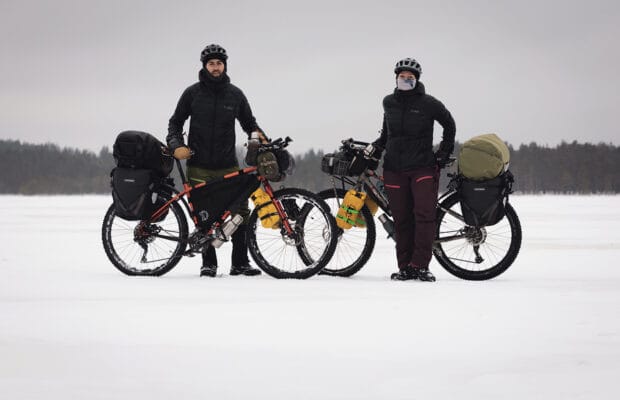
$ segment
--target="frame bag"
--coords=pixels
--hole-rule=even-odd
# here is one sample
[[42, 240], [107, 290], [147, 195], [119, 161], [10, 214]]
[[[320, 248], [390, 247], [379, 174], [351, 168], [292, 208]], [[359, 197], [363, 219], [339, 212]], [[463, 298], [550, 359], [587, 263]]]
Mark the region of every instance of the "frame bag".
[[217, 221], [218, 221], [225, 211], [229, 210], [234, 213], [241, 202], [248, 199], [250, 195], [259, 187], [260, 183], [255, 175], [247, 175], [241, 174], [239, 176], [207, 183], [206, 185], [194, 188], [190, 193], [190, 200], [193, 206], [194, 212], [200, 227], [208, 229]]

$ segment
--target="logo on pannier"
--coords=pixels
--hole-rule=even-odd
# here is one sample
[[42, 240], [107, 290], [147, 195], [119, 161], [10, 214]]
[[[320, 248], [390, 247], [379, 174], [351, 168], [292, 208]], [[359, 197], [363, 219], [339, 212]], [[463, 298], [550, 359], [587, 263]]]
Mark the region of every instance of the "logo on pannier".
[[208, 220], [209, 214], [207, 210], [201, 210], [198, 214], [201, 220], [201, 221], [206, 222]]
[[124, 182], [135, 183], [135, 179], [123, 179]]

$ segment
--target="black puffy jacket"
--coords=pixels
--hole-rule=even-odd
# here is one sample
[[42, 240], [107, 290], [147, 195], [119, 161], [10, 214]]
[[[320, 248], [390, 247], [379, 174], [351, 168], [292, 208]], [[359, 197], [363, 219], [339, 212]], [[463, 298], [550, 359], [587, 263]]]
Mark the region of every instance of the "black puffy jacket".
[[230, 83], [229, 77], [225, 74], [218, 80], [211, 77], [206, 70], [201, 69], [199, 73], [199, 81], [186, 89], [181, 96], [173, 115], [169, 121], [167, 140], [168, 146], [173, 150], [184, 145], [182, 132], [185, 120], [190, 117], [188, 144], [195, 154], [188, 161], [188, 165], [211, 169], [217, 169], [226, 168], [238, 165], [235, 148], [236, 139], [235, 128], [235, 119], [238, 119], [244, 131], [249, 134], [254, 131], [260, 130], [253, 115], [247, 99], [241, 90]]
[[439, 150], [449, 155], [453, 152], [456, 128], [455, 123], [450, 113], [440, 101], [425, 93], [424, 85], [418, 81], [415, 88], [410, 91], [403, 91], [396, 89], [394, 93], [387, 96], [383, 99], [384, 117], [383, 126], [380, 138], [374, 142], [385, 149], [384, 169], [397, 172], [437, 165], [433, 151], [433, 125], [436, 120], [443, 128], [443, 135]]

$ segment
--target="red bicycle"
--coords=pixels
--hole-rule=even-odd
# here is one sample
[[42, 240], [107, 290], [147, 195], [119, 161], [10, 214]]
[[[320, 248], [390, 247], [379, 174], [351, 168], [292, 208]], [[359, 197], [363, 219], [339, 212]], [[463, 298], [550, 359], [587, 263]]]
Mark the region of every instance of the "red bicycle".
[[[201, 252], [207, 246], [218, 247], [229, 239], [243, 218], [234, 212], [240, 203], [261, 186], [276, 210], [269, 217], [276, 218], [278, 222], [266, 228], [259, 220], [259, 207], [254, 208], [250, 216], [247, 236], [249, 252], [258, 266], [268, 274], [276, 278], [289, 278], [304, 279], [314, 275], [324, 268], [330, 260], [336, 248], [337, 227], [326, 203], [317, 195], [305, 190], [296, 188], [286, 188], [274, 191], [268, 179], [258, 173], [257, 167], [244, 168], [216, 180], [191, 186], [186, 178], [180, 161], [176, 160], [176, 165], [183, 183], [183, 191], [176, 191], [172, 177], [166, 177], [157, 182], [152, 192], [156, 210], [147, 218], [139, 221], [130, 221], [117, 216], [114, 205], [110, 206], [105, 215], [102, 228], [102, 239], [105, 252], [114, 266], [127, 275], [161, 276], [176, 266], [183, 256], [191, 257]], [[206, 210], [197, 208], [195, 202], [211, 189], [223, 183], [237, 194], [215, 215], [205, 216]], [[260, 145], [259, 152], [276, 151], [287, 146], [291, 138]], [[187, 217], [193, 221], [195, 229], [189, 234]]]

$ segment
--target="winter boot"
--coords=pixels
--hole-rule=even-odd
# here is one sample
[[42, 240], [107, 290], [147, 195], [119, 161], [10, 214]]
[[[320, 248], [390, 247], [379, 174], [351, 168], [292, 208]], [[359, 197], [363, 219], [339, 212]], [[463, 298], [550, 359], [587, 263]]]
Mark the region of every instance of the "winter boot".
[[214, 248], [208, 245], [202, 252], [202, 257], [203, 263], [200, 272], [200, 276], [215, 277], [217, 272], [217, 258], [216, 253]]
[[429, 282], [435, 282], [436, 280], [435, 276], [431, 273], [427, 267], [425, 268], [418, 268], [414, 267], [413, 270], [416, 275], [415, 279], [422, 281]]
[[409, 263], [407, 266], [399, 270], [399, 272], [392, 274], [391, 277], [392, 280], [398, 280], [402, 281], [407, 280], [417, 280], [429, 282], [434, 282], [436, 279], [434, 275], [426, 268], [416, 267]]
[[400, 268], [398, 272], [392, 274], [391, 276], [391, 280], [403, 281], [408, 280], [416, 279], [416, 275], [410, 266], [411, 265], [407, 265], [407, 266], [401, 269]]
[[232, 266], [230, 270], [230, 275], [237, 275], [254, 276], [262, 274], [261, 270], [254, 268], [248, 263], [244, 264], [235, 266]]
[[231, 239], [233, 247], [232, 251], [230, 275], [238, 275], [253, 276], [261, 274], [261, 270], [251, 267], [248, 260], [247, 251], [248, 251], [246, 237], [248, 227], [246, 223], [239, 226], [237, 230], [233, 234]]
[[217, 266], [215, 265], [203, 265], [200, 270], [200, 276], [215, 277], [217, 273]]

